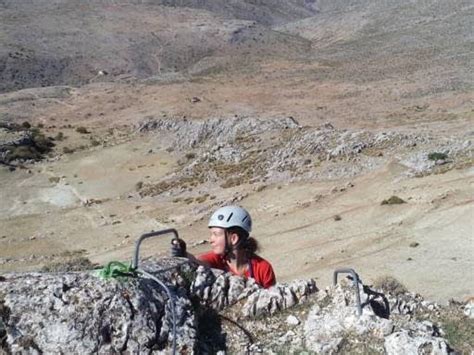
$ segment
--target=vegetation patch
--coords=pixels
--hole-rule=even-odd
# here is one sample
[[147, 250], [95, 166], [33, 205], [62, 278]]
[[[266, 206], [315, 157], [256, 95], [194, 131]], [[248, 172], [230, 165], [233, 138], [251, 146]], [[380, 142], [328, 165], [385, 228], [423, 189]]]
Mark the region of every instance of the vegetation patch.
[[244, 183], [246, 181], [241, 177], [232, 177], [224, 181], [220, 186], [223, 188], [229, 188], [233, 187], [238, 186]]
[[458, 312], [441, 316], [439, 321], [441, 326], [445, 333], [445, 337], [448, 342], [458, 353], [465, 354], [471, 354], [474, 349], [474, 319], [471, 319], [458, 310]]
[[17, 146], [15, 147], [10, 147], [8, 148], [8, 152], [5, 160], [8, 162], [16, 161], [17, 160], [21, 161], [32, 160], [36, 161], [41, 159], [41, 155], [34, 147], [28, 146]]
[[80, 126], [76, 128], [76, 132], [80, 133], [81, 134], [88, 134], [91, 132], [87, 130], [88, 129], [82, 126]]
[[194, 199], [193, 197], [189, 197], [183, 200], [183, 202], [187, 204], [191, 204], [194, 200]]
[[199, 196], [195, 198], [195, 201], [198, 203], [204, 203], [207, 199], [209, 196], [209, 194], [205, 194], [200, 196]]
[[428, 159], [432, 161], [445, 160], [448, 158], [447, 154], [439, 152], [433, 152], [428, 154]]
[[87, 257], [81, 256], [75, 256], [62, 261], [49, 263], [43, 266], [41, 269], [42, 272], [61, 272], [80, 271], [84, 271], [91, 270], [97, 267], [97, 264], [92, 263]]
[[367, 341], [367, 338], [359, 335], [354, 332], [348, 334], [344, 337], [339, 345], [338, 353], [343, 354], [356, 354], [373, 355], [384, 354], [384, 340], [382, 339], [373, 338], [369, 341]]
[[31, 124], [27, 121], [26, 121], [22, 123], [21, 126], [26, 129], [30, 129], [31, 128]]
[[237, 135], [235, 138], [235, 142], [240, 144], [247, 143], [254, 143], [255, 141], [255, 137], [250, 135]]
[[186, 176], [174, 179], [167, 180], [156, 183], [145, 183], [140, 187], [139, 191], [140, 197], [151, 196], [155, 196], [160, 194], [171, 190], [177, 188], [185, 189], [194, 187], [200, 184], [204, 183], [204, 175], [200, 174], [190, 176]]
[[434, 323], [436, 327], [440, 328], [444, 331], [443, 338], [445, 338], [455, 354], [473, 354], [474, 348], [474, 319], [469, 318], [464, 312], [465, 303], [453, 300], [450, 300], [447, 307], [440, 308], [442, 309], [436, 312], [415, 314], [415, 320], [422, 321], [428, 319]]
[[17, 136], [17, 138], [3, 145], [0, 144], [0, 152], [4, 163], [10, 163], [14, 161], [26, 161], [30, 160], [37, 161], [43, 159], [46, 154], [50, 152], [55, 145], [54, 142], [54, 138], [45, 136], [39, 128], [31, 128], [31, 126], [25, 122], [21, 125], [9, 124], [2, 124], [0, 127], [5, 129], [10, 133]]
[[404, 285], [398, 280], [392, 276], [391, 276], [385, 275], [387, 276], [382, 276], [375, 279], [373, 283], [374, 288], [383, 290], [384, 292], [388, 292], [396, 296], [397, 295], [403, 294], [407, 292], [408, 291], [405, 285]]
[[381, 202], [381, 205], [392, 205], [403, 204], [407, 202], [397, 196], [394, 195], [389, 198]]
[[63, 133], [64, 132], [58, 132], [54, 138], [54, 140], [58, 141], [62, 141], [66, 138], [65, 137]]
[[191, 160], [196, 158], [196, 154], [194, 152], [190, 152], [185, 154], [185, 158], [188, 160]]

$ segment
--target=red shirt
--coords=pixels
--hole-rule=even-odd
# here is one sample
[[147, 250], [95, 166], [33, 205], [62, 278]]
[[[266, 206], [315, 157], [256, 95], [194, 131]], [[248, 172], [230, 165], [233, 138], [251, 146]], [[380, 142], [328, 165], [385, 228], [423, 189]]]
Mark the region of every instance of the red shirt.
[[[249, 268], [252, 270], [246, 269], [244, 276], [246, 277], [255, 279], [256, 283], [264, 288], [268, 288], [276, 283], [276, 278], [272, 267], [270, 263], [264, 259], [256, 255], [255, 255], [250, 259]], [[212, 251], [198, 256], [198, 260], [202, 261], [209, 265], [209, 267], [218, 269], [237, 274], [229, 268], [224, 258], [217, 254], [212, 252]]]

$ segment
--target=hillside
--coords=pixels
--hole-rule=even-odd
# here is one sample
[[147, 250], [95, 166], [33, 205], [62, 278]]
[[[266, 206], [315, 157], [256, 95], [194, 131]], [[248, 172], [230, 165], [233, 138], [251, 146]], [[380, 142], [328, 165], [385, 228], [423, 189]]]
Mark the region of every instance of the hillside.
[[[175, 226], [196, 254], [207, 249], [206, 220], [215, 207], [232, 202], [250, 209], [255, 221], [255, 237], [262, 243], [262, 256], [272, 261], [281, 282], [301, 277], [313, 277], [326, 286], [335, 267], [353, 266], [367, 282], [389, 273], [415, 291], [437, 301], [469, 298], [474, 291], [473, 262], [473, 146], [472, 73], [471, 67], [473, 7], [468, 1], [242, 1], [151, 1], [76, 2], [61, 0], [50, 2], [22, 2], [0, 0], [0, 271], [30, 271], [81, 256], [95, 263], [130, 259], [134, 237], [151, 230]], [[160, 242], [147, 246], [147, 255], [167, 256], [169, 244]], [[380, 205], [394, 194], [406, 202], [398, 205]]]

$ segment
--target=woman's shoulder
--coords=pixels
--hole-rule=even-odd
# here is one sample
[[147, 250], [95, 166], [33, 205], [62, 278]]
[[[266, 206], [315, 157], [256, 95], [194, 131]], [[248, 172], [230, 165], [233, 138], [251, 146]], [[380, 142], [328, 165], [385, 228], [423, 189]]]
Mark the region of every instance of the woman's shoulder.
[[252, 257], [252, 261], [254, 265], [255, 264], [261, 266], [267, 266], [271, 267], [270, 261], [269, 263], [266, 259], [265, 259], [258, 255], [254, 254]]
[[252, 266], [254, 278], [256, 279], [257, 283], [261, 285], [262, 287], [267, 288], [274, 285], [276, 281], [275, 273], [271, 264], [265, 259], [255, 254], [252, 258]]

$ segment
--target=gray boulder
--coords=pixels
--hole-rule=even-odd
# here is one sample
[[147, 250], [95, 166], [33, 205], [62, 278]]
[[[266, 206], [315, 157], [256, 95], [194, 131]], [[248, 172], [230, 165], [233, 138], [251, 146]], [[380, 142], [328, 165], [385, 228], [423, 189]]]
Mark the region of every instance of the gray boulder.
[[442, 355], [449, 354], [449, 347], [444, 339], [430, 336], [426, 334], [413, 334], [406, 330], [402, 330], [392, 334], [385, 339], [385, 349], [388, 355], [406, 354], [407, 355], [429, 354], [434, 355]]
[[[3, 276], [0, 283], [1, 327], [6, 335], [4, 346], [9, 353], [64, 353], [75, 354], [98, 353], [118, 353], [126, 351], [132, 353], [143, 353], [170, 348], [172, 341], [172, 327], [171, 304], [165, 292], [155, 281], [143, 277], [104, 280], [100, 279], [91, 272], [69, 272], [65, 273], [14, 273]], [[151, 273], [168, 284], [175, 295], [177, 322], [177, 339], [178, 349], [192, 349], [196, 340], [195, 322], [190, 302], [179, 280], [179, 275], [193, 270], [189, 264], [178, 264], [173, 259], [152, 268]], [[174, 273], [165, 270], [170, 267], [174, 268]]]

